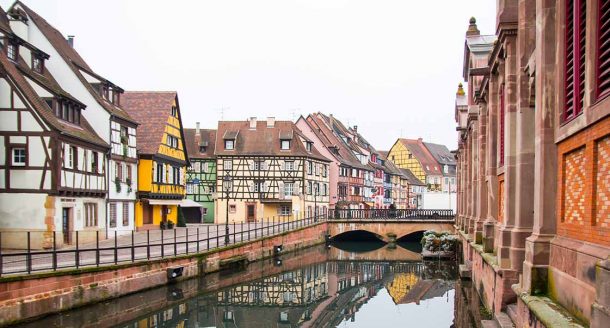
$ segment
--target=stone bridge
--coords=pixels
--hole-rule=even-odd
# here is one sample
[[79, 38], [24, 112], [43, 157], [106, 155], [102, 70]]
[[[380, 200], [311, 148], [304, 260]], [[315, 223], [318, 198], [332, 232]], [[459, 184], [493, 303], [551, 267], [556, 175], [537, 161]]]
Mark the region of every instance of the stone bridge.
[[443, 231], [448, 231], [453, 232], [453, 227], [455, 220], [453, 210], [409, 209], [400, 210], [396, 209], [364, 209], [366, 210], [339, 209], [330, 211], [328, 219], [328, 231], [331, 238], [339, 236], [347, 237], [346, 234], [362, 231], [374, 234], [378, 238], [385, 242], [394, 242], [411, 234], [428, 230]]

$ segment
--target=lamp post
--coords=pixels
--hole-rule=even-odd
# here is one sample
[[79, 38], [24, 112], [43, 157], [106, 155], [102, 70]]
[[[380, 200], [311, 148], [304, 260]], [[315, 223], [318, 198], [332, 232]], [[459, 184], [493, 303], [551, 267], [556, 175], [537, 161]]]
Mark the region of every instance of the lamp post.
[[229, 203], [228, 205], [229, 199], [229, 194], [232, 187], [232, 178], [229, 173], [230, 172], [226, 172], [225, 176], [223, 178], [223, 190], [225, 191], [226, 195], [226, 211], [225, 232], [225, 245], [228, 245], [230, 241], [229, 234]]

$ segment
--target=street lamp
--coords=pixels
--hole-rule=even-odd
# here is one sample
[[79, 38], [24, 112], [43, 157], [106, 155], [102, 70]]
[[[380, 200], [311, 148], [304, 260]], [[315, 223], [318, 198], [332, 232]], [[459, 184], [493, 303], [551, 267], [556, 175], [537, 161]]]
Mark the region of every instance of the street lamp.
[[226, 212], [225, 233], [225, 245], [228, 245], [230, 241], [229, 236], [229, 194], [232, 188], [232, 178], [229, 173], [230, 172], [226, 172], [225, 176], [223, 178], [223, 190], [225, 191], [226, 195]]

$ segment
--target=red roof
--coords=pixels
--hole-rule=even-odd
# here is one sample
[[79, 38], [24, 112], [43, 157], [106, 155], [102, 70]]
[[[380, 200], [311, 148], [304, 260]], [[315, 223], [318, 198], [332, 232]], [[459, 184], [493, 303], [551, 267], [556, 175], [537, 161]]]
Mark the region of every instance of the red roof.
[[397, 140], [402, 143], [412, 154], [420, 163], [423, 169], [426, 173], [426, 175], [442, 175], [442, 171], [438, 163], [432, 155], [425, 146], [422, 139], [405, 139], [401, 138]]
[[[156, 154], [162, 141], [164, 132], [173, 105], [178, 103], [177, 96], [177, 92], [173, 91], [129, 91], [124, 93], [122, 100], [123, 106], [127, 112], [141, 124], [137, 129], [138, 137], [137, 148], [139, 153], [143, 154], [152, 155]], [[180, 111], [178, 111], [180, 118]]]

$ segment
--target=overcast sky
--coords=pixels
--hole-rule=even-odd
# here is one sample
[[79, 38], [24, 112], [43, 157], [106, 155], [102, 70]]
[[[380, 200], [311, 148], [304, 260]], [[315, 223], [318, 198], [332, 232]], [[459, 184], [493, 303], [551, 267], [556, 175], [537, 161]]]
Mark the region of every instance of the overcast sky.
[[[358, 126], [360, 132], [379, 150], [387, 150], [398, 137], [421, 138], [455, 148], [454, 97], [462, 72], [464, 37], [470, 16], [475, 16], [482, 34], [494, 34], [495, 1], [481, 0], [392, 1], [388, 0], [257, 0], [229, 1], [144, 0], [140, 1], [25, 0], [26, 4], [65, 34], [75, 34], [75, 47], [95, 71], [127, 90], [178, 90], [184, 126], [193, 128], [197, 120], [205, 127], [214, 128], [223, 111], [225, 120], [241, 120], [251, 116], [290, 119], [316, 111], [332, 113], [346, 124]], [[0, 4], [7, 10], [13, 0], [0, 0]]]

